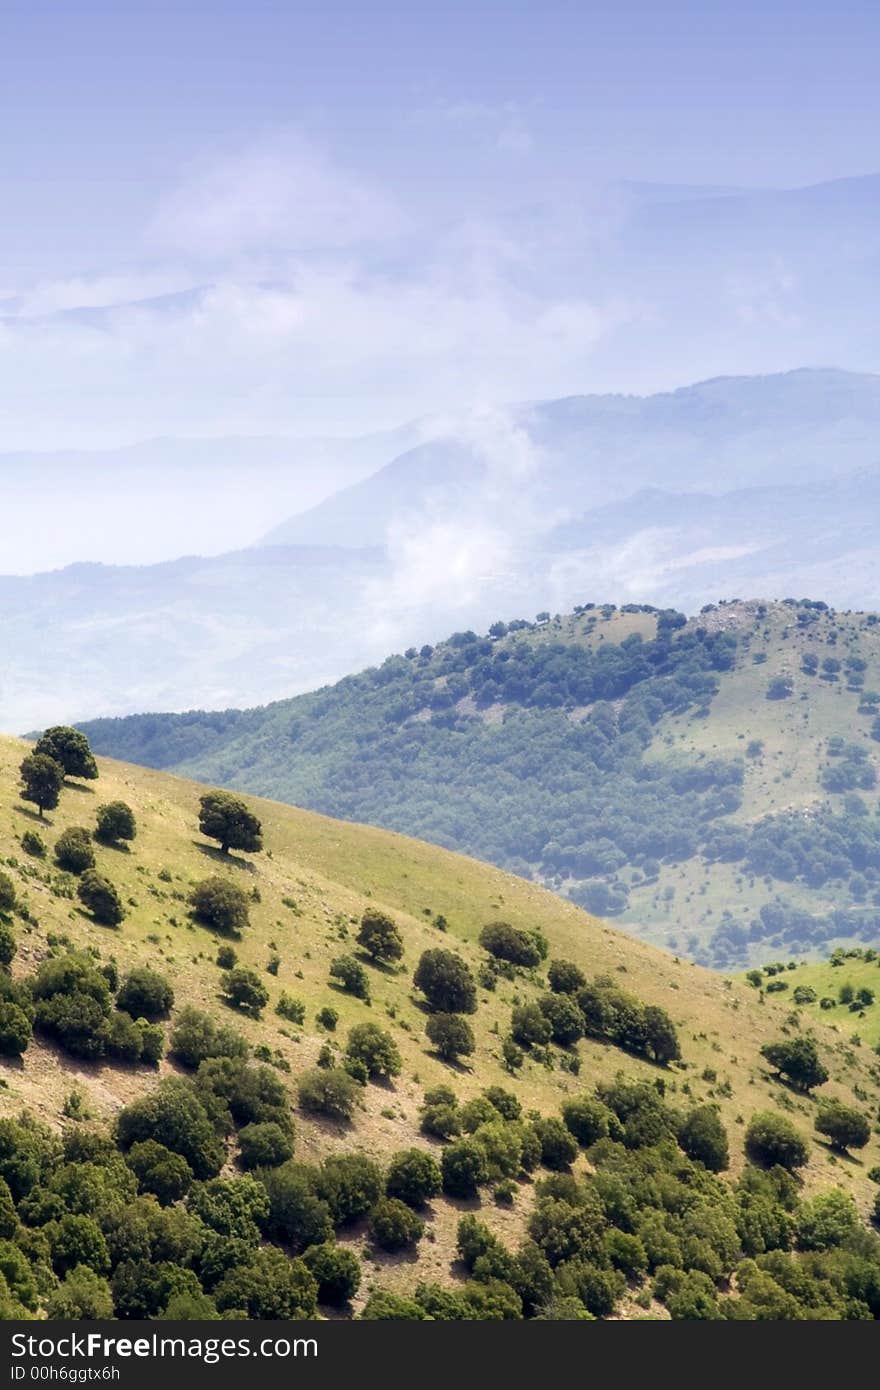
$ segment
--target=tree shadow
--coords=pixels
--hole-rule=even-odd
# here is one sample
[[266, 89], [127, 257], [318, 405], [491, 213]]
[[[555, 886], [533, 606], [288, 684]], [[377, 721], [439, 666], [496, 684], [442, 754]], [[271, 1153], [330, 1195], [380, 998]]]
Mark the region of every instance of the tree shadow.
[[194, 839], [190, 843], [202, 854], [218, 863], [225, 865], [232, 865], [254, 875], [258, 872], [256, 866], [250, 861], [238, 855], [231, 853], [224, 853], [219, 847], [206, 844], [202, 841]]
[[124, 855], [130, 855], [132, 851], [129, 845], [122, 841], [116, 841], [104, 840], [96, 835], [92, 837], [101, 848], [111, 850]]
[[44, 816], [40, 816], [39, 812], [31, 809], [27, 806], [17, 803], [14, 808], [17, 813], [24, 816], [42, 826], [48, 828], [52, 828], [53, 822]]
[[843, 1149], [836, 1147], [826, 1139], [814, 1135], [814, 1140], [818, 1146], [837, 1159], [858, 1168], [864, 1167], [864, 1161], [847, 1149]]
[[64, 780], [64, 791], [74, 791], [92, 796], [96, 795], [96, 789], [81, 782], [70, 780]]

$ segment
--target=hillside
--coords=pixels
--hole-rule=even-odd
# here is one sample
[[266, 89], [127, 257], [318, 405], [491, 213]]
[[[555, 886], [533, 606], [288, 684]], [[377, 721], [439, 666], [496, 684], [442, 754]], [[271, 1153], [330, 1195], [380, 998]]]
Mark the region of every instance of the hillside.
[[[450, 1084], [462, 1102], [495, 1085], [513, 1093], [525, 1111], [552, 1117], [564, 1101], [625, 1074], [677, 1108], [714, 1104], [730, 1136], [730, 1168], [722, 1184], [741, 1181], [744, 1124], [756, 1110], [786, 1112], [808, 1139], [808, 1157], [802, 1172], [804, 1197], [842, 1183], [866, 1216], [877, 1191], [867, 1175], [880, 1161], [880, 1140], [844, 1159], [810, 1136], [817, 1100], [780, 1085], [759, 1054], [762, 1045], [799, 1030], [788, 1000], [781, 1001], [631, 939], [534, 884], [417, 841], [265, 801], [250, 802], [262, 821], [265, 852], [225, 858], [197, 832], [199, 788], [169, 775], [101, 760], [98, 783], [67, 782], [59, 808], [44, 822], [17, 797], [17, 769], [27, 745], [0, 740], [0, 860], [17, 893], [15, 977], [26, 981], [47, 957], [75, 947], [117, 967], [120, 978], [146, 964], [174, 983], [171, 1028], [190, 1004], [239, 1029], [290, 1093], [327, 1044], [337, 1057], [352, 1026], [370, 1020], [388, 1029], [400, 1051], [401, 1073], [392, 1080], [368, 1084], [350, 1127], [296, 1109], [296, 1159], [310, 1165], [334, 1153], [362, 1152], [383, 1163], [395, 1152], [414, 1145], [440, 1155], [440, 1145], [419, 1130], [419, 1108], [426, 1089]], [[519, 929], [543, 933], [552, 959], [578, 963], [587, 979], [608, 974], [638, 1000], [667, 1010], [678, 1034], [682, 1058], [664, 1067], [593, 1035], [568, 1046], [527, 1049], [521, 1070], [512, 1075], [501, 1056], [513, 1005], [539, 998], [546, 968], [501, 971], [489, 990], [479, 929], [499, 917]], [[43, 1036], [33, 1039], [21, 1062], [4, 1058], [0, 1113], [5, 1121], [25, 1108], [56, 1131], [82, 1156], [87, 1142], [74, 1135], [101, 1125], [178, 1070], [166, 1057], [157, 1067], [67, 1057]], [[374, 1251], [361, 1222], [340, 1231], [339, 1242], [366, 1260], [358, 1308], [374, 1283], [401, 1293], [422, 1279], [461, 1289], [464, 1270], [455, 1263], [456, 1227], [461, 1215], [473, 1211], [510, 1248], [520, 1243], [547, 1172], [538, 1168], [530, 1178], [520, 1172], [512, 1203], [436, 1197], [427, 1210], [429, 1236], [406, 1258]], [[439, 946], [457, 952], [480, 977], [478, 1009], [471, 1019], [477, 1048], [466, 1064], [446, 1065], [424, 1042], [425, 1013], [412, 989], [412, 971], [422, 951]], [[127, 914], [116, 930], [101, 926], [75, 902], [75, 879], [52, 865], [51, 851], [65, 827], [93, 824], [97, 803], [123, 799], [135, 813], [138, 834], [128, 849], [95, 845], [99, 870], [115, 884]], [[186, 900], [195, 882], [214, 872], [246, 888], [251, 922], [235, 945], [240, 965], [252, 968], [268, 988], [269, 1002], [258, 1020], [224, 1007], [217, 994], [222, 978], [214, 959], [223, 940], [191, 918]], [[367, 908], [391, 913], [404, 940], [401, 965], [368, 966], [371, 1005], [332, 986], [328, 966], [341, 951], [353, 952], [356, 925]], [[817, 1021], [810, 1025], [831, 1078], [820, 1090], [876, 1117], [880, 1088], [875, 1057]], [[587, 1175], [629, 1152], [655, 1154], [633, 1130], [625, 1148], [593, 1149], [589, 1166], [578, 1157], [574, 1172]], [[612, 1300], [625, 1317], [640, 1315], [635, 1299], [643, 1284], [636, 1272]], [[735, 1237], [706, 1231], [703, 1239], [722, 1242], [718, 1276], [742, 1253]], [[302, 1026], [287, 1022], [274, 1011], [283, 990], [305, 1005]], [[40, 833], [51, 850], [45, 861], [26, 854], [20, 840], [26, 831]], [[332, 1033], [316, 1025], [315, 1013], [330, 1006], [339, 1016]], [[10, 1172], [7, 1139], [1, 1139], [0, 1170]], [[24, 1246], [39, 1266], [39, 1241]]]
[[485, 637], [465, 632], [438, 646], [410, 652], [318, 692], [251, 711], [138, 716], [83, 725], [98, 751], [291, 802], [334, 816], [377, 824], [468, 853], [548, 885], [645, 940], [718, 968], [734, 969], [784, 956], [821, 957], [832, 947], [875, 941], [880, 933], [880, 825], [876, 768], [880, 747], [880, 628], [873, 614], [837, 613], [819, 602], [733, 602], [712, 606], [693, 619], [640, 606], [584, 608], [542, 623], [499, 624]]

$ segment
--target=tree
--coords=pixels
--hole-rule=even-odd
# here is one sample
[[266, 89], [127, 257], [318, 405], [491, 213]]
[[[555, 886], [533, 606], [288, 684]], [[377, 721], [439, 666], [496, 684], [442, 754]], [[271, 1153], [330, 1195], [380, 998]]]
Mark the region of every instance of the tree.
[[51, 1246], [52, 1265], [55, 1273], [62, 1277], [70, 1270], [79, 1265], [85, 1265], [99, 1274], [107, 1273], [111, 1265], [106, 1240], [96, 1221], [89, 1216], [67, 1212], [58, 1220], [47, 1223], [45, 1230]]
[[373, 1023], [361, 1023], [352, 1028], [349, 1034], [345, 1054], [351, 1059], [362, 1062], [370, 1078], [380, 1076], [391, 1077], [400, 1073], [402, 1065], [399, 1049], [389, 1033]]
[[832, 1147], [839, 1152], [863, 1148], [869, 1141], [871, 1133], [870, 1123], [866, 1116], [856, 1108], [835, 1100], [822, 1103], [815, 1120], [815, 1130], [829, 1138]]
[[117, 1007], [125, 1011], [134, 1018], [145, 1018], [153, 1021], [167, 1015], [174, 1003], [174, 992], [172, 986], [163, 976], [147, 967], [136, 967], [127, 976], [117, 994]]
[[745, 1142], [746, 1155], [754, 1162], [768, 1168], [778, 1165], [790, 1171], [803, 1166], [807, 1160], [807, 1146], [803, 1138], [787, 1118], [774, 1112], [758, 1112], [752, 1116], [746, 1131]]
[[395, 1252], [414, 1246], [424, 1233], [424, 1223], [405, 1203], [397, 1199], [385, 1197], [379, 1200], [370, 1214], [370, 1234], [373, 1241], [379, 1248], [389, 1252]]
[[136, 837], [136, 821], [133, 811], [125, 802], [117, 800], [97, 807], [95, 838], [104, 843], [114, 845], [122, 841], [133, 841]]
[[548, 981], [551, 990], [556, 993], [574, 994], [586, 984], [586, 978], [582, 970], [575, 964], [565, 959], [551, 960], [547, 973]]
[[86, 909], [91, 912], [96, 921], [106, 926], [116, 926], [125, 918], [125, 912], [120, 896], [112, 883], [92, 868], [82, 874], [77, 887], [77, 894]]
[[21, 786], [21, 796], [23, 800], [34, 803], [38, 806], [40, 819], [44, 819], [44, 812], [57, 807], [64, 782], [64, 769], [55, 759], [43, 754], [34, 753], [25, 757], [20, 766]]
[[262, 848], [262, 828], [259, 820], [241, 799], [226, 791], [214, 790], [204, 793], [200, 799], [199, 829], [204, 835], [219, 842], [222, 853], [227, 854], [232, 849], [258, 853]]
[[360, 1262], [352, 1252], [330, 1241], [310, 1247], [303, 1255], [303, 1260], [317, 1282], [319, 1303], [337, 1307], [345, 1305], [358, 1291], [361, 1278]]
[[315, 1181], [315, 1190], [328, 1205], [335, 1227], [343, 1226], [359, 1220], [368, 1214], [385, 1190], [383, 1172], [374, 1160], [362, 1153], [329, 1155], [321, 1165]]
[[808, 1037], [798, 1037], [791, 1040], [784, 1040], [761, 1047], [761, 1054], [777, 1072], [779, 1076], [787, 1078], [796, 1089], [807, 1092], [828, 1080], [828, 1071], [821, 1062], [815, 1041]]
[[718, 1172], [728, 1169], [729, 1161], [728, 1137], [715, 1106], [706, 1104], [692, 1108], [681, 1122], [678, 1133], [678, 1140], [681, 1148], [690, 1159], [702, 1163], [709, 1171]]
[[238, 1134], [239, 1156], [242, 1167], [246, 1170], [275, 1167], [291, 1158], [293, 1151], [293, 1143], [290, 1136], [276, 1121], [251, 1122], [242, 1127]]
[[270, 1246], [255, 1251], [250, 1264], [230, 1270], [217, 1287], [214, 1296], [218, 1310], [242, 1309], [252, 1319], [289, 1321], [314, 1318], [317, 1308], [318, 1283], [301, 1259], [288, 1259], [280, 1249]]
[[832, 1249], [845, 1243], [860, 1227], [859, 1214], [851, 1195], [838, 1187], [815, 1195], [801, 1204], [797, 1217], [797, 1244], [802, 1250], [821, 1251]]
[[69, 1270], [57, 1288], [49, 1294], [46, 1303], [47, 1318], [67, 1321], [82, 1321], [111, 1320], [114, 1310], [109, 1283], [86, 1264], [79, 1264]]
[[439, 1195], [442, 1187], [442, 1176], [440, 1168], [431, 1154], [422, 1149], [413, 1148], [397, 1152], [391, 1159], [386, 1182], [386, 1195], [397, 1199], [416, 1209], [422, 1208], [430, 1198]]
[[186, 1194], [193, 1180], [193, 1172], [184, 1157], [152, 1139], [147, 1139], [133, 1144], [127, 1155], [127, 1161], [137, 1179], [141, 1192], [153, 1194], [163, 1206], [178, 1201]]
[[588, 1095], [582, 1095], [565, 1102], [562, 1108], [563, 1122], [576, 1140], [586, 1148], [608, 1135], [609, 1110], [597, 1100]]
[[89, 832], [85, 827], [71, 826], [64, 830], [57, 840], [55, 848], [55, 858], [60, 867], [74, 874], [80, 874], [95, 866], [95, 856]]
[[466, 1018], [458, 1014], [436, 1013], [429, 1017], [426, 1027], [426, 1035], [441, 1057], [447, 1061], [454, 1061], [463, 1056], [470, 1056], [475, 1051], [475, 1040], [473, 1031]]
[[515, 928], [508, 923], [499, 921], [485, 925], [479, 934], [479, 943], [491, 956], [518, 966], [529, 967], [539, 964], [546, 952], [546, 943], [535, 934]]
[[681, 1056], [676, 1030], [667, 1012], [659, 1006], [645, 1005], [643, 1012], [643, 1025], [647, 1049], [657, 1062], [665, 1065]]
[[50, 757], [62, 767], [65, 776], [90, 780], [98, 779], [98, 769], [86, 735], [69, 726], [54, 726], [45, 731], [36, 744], [34, 751], [36, 755], [44, 755]]
[[399, 1320], [404, 1321], [425, 1320], [427, 1315], [419, 1303], [412, 1299], [385, 1289], [375, 1289], [369, 1296], [360, 1315], [360, 1320]]
[[583, 1015], [574, 998], [567, 994], [549, 993], [541, 996], [538, 1002], [540, 1010], [550, 1024], [552, 1041], [561, 1046], [570, 1046], [583, 1036], [584, 1030]]
[[224, 974], [221, 986], [221, 992], [226, 1003], [253, 1018], [259, 1018], [269, 998], [269, 993], [257, 973], [247, 967], [236, 967]]
[[552, 1025], [539, 1004], [532, 1002], [513, 1007], [511, 1018], [511, 1036], [517, 1044], [527, 1048], [536, 1045], [543, 1045], [549, 1042], [552, 1036]]
[[444, 1193], [449, 1196], [461, 1198], [469, 1198], [476, 1195], [479, 1185], [488, 1180], [488, 1167], [484, 1148], [472, 1138], [461, 1138], [449, 1144], [443, 1151], [441, 1162], [442, 1185]]
[[329, 974], [332, 979], [339, 982], [339, 987], [345, 992], [347, 992], [369, 1004], [370, 998], [369, 980], [363, 966], [352, 955], [344, 955], [334, 959], [331, 963]]
[[434, 1012], [473, 1014], [476, 1010], [476, 986], [471, 972], [465, 961], [453, 952], [440, 949], [431, 949], [423, 953], [414, 974], [414, 984], [424, 995], [430, 1010]]
[[16, 954], [17, 944], [13, 930], [0, 920], [0, 966], [8, 968]]
[[0, 1004], [0, 1056], [20, 1056], [27, 1050], [32, 1036], [32, 1023], [28, 1013], [18, 1005], [4, 999]]
[[275, 1168], [260, 1171], [259, 1176], [268, 1196], [269, 1206], [266, 1233], [270, 1239], [289, 1245], [297, 1253], [311, 1246], [329, 1241], [333, 1236], [333, 1224], [328, 1204], [315, 1192], [315, 1171], [306, 1166], [291, 1160]]
[[11, 877], [4, 872], [0, 872], [0, 916], [7, 916], [12, 914], [15, 909], [17, 900], [15, 886]]
[[224, 1147], [211, 1116], [190, 1081], [171, 1077], [161, 1082], [153, 1091], [124, 1108], [117, 1116], [116, 1125], [117, 1142], [123, 1151], [129, 1150], [135, 1143], [151, 1138], [185, 1158], [197, 1179], [207, 1179], [219, 1173], [225, 1157]]
[[176, 1060], [193, 1071], [206, 1059], [214, 1057], [244, 1058], [250, 1050], [244, 1037], [234, 1029], [218, 1025], [208, 1014], [187, 1005], [178, 1013], [171, 1037], [171, 1051]]
[[577, 1156], [579, 1145], [562, 1120], [556, 1117], [536, 1119], [534, 1126], [541, 1145], [541, 1160], [549, 1169], [560, 1170], [567, 1169]]
[[352, 1117], [359, 1089], [357, 1082], [342, 1068], [317, 1067], [302, 1074], [298, 1083], [299, 1104], [304, 1110], [325, 1115], [348, 1122]]
[[398, 960], [403, 956], [404, 949], [401, 935], [396, 925], [390, 917], [377, 910], [367, 910], [363, 915], [357, 938], [358, 944], [365, 950], [372, 960], [388, 963]]
[[248, 899], [244, 891], [225, 877], [212, 876], [196, 884], [189, 897], [189, 903], [196, 919], [222, 933], [238, 936], [249, 925], [249, 914]]

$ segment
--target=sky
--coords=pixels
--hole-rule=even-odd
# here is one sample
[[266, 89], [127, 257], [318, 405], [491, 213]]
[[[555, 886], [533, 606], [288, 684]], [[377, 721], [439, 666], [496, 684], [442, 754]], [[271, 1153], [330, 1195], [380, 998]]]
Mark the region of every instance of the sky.
[[[775, 252], [748, 256], [722, 287], [726, 322], [714, 336], [687, 318], [706, 297], [702, 282], [680, 283], [681, 263], [648, 277], [654, 248], [632, 243], [621, 260], [617, 242], [639, 184], [674, 185], [705, 191], [790, 189], [877, 172], [880, 86], [876, 81], [880, 12], [875, 3], [700, 0], [452, 0], [400, 3], [120, 0], [0, 0], [0, 463], [31, 451], [108, 450], [160, 437], [354, 437], [432, 415], [589, 390], [664, 390], [716, 372], [782, 369], [817, 361], [866, 366], [857, 335], [816, 337], [794, 297], [810, 270], [809, 253], [793, 268]], [[0, 516], [0, 574], [29, 565], [22, 513]], [[70, 538], [45, 547], [43, 568], [70, 559]], [[110, 512], [105, 534], [125, 547]], [[96, 541], [88, 559], [116, 554]]]

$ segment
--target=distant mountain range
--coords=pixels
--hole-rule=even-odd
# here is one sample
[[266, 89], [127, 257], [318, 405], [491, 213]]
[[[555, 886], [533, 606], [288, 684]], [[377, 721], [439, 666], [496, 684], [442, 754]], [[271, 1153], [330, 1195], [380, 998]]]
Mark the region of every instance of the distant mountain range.
[[152, 708], [251, 705], [312, 688], [405, 647], [437, 640], [454, 628], [485, 629], [492, 620], [568, 610], [582, 600], [647, 602], [692, 611], [722, 595], [790, 597], [819, 594], [836, 608], [880, 608], [880, 566], [873, 527], [880, 499], [880, 377], [828, 369], [753, 378], [726, 378], [651, 397], [584, 396], [471, 415], [445, 433], [373, 465], [363, 455], [353, 463], [361, 479], [287, 519], [289, 482], [277, 490], [276, 524], [251, 549], [139, 568], [78, 565], [50, 574], [0, 580], [0, 724], [12, 732], [54, 721]]

